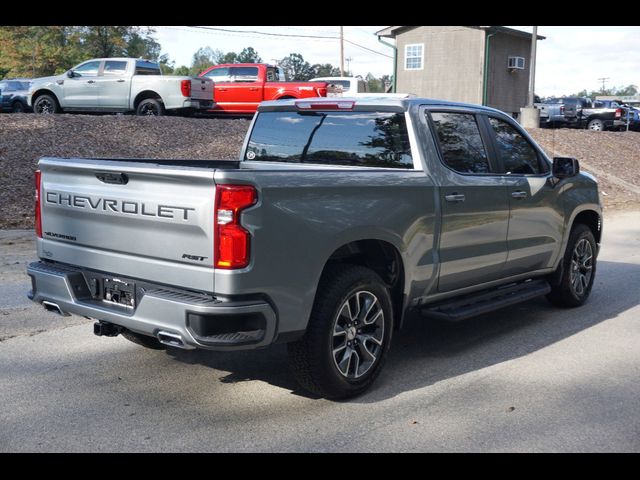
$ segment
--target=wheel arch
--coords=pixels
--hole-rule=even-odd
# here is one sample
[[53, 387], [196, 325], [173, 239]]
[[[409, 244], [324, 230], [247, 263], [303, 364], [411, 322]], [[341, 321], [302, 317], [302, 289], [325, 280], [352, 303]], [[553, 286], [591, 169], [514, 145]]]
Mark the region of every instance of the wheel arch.
[[152, 90], [143, 90], [136, 95], [133, 104], [133, 108], [135, 111], [142, 100], [151, 99], [149, 98], [158, 100], [164, 104], [165, 103], [163, 99], [160, 94]]
[[328, 266], [339, 263], [360, 265], [369, 268], [378, 274], [388, 287], [392, 302], [395, 321], [393, 326], [397, 331], [402, 325], [405, 307], [405, 267], [401, 253], [396, 246], [387, 241], [379, 239], [363, 239], [352, 241], [341, 246], [334, 250], [324, 264], [320, 277], [321, 280], [327, 271]]
[[51, 90], [46, 88], [41, 88], [33, 93], [32, 96], [31, 106], [33, 107], [37, 99], [43, 95], [49, 95], [53, 97], [58, 104], [59, 108], [61, 106], [60, 101], [56, 94]]

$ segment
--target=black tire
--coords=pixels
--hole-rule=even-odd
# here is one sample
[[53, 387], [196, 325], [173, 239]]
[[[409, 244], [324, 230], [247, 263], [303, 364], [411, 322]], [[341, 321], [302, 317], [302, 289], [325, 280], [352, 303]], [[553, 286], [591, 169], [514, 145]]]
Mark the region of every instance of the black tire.
[[122, 332], [123, 337], [130, 341], [134, 343], [150, 349], [158, 350], [162, 350], [166, 349], [166, 346], [158, 341], [155, 337], [144, 335], [129, 331]]
[[[365, 267], [353, 265], [334, 264], [328, 266], [320, 282], [306, 333], [300, 340], [288, 344], [289, 361], [294, 377], [306, 390], [329, 399], [344, 399], [361, 394], [371, 386], [383, 367], [390, 344], [393, 328], [393, 310], [388, 288], [376, 273]], [[365, 311], [364, 315], [353, 316], [351, 305], [357, 305], [359, 312]], [[348, 308], [349, 316], [343, 314]], [[344, 373], [339, 365], [343, 365]]]
[[159, 99], [149, 98], [141, 101], [138, 106], [136, 110], [136, 115], [141, 116], [161, 116], [165, 115], [165, 111], [163, 103]]
[[[556, 272], [551, 280], [552, 291], [546, 297], [553, 305], [567, 308], [578, 307], [585, 303], [589, 296], [594, 282], [596, 271], [596, 244], [594, 236], [590, 228], [583, 224], [577, 224], [572, 228], [564, 256]], [[581, 245], [585, 246], [585, 240], [588, 244], [585, 254], [582, 258], [579, 250]], [[592, 256], [590, 261], [583, 261], [588, 255]], [[588, 272], [588, 279], [584, 278]]]
[[594, 119], [589, 121], [587, 125], [587, 129], [595, 131], [604, 131], [605, 129], [604, 122], [600, 119]]
[[12, 108], [12, 112], [15, 113], [24, 113], [26, 110], [25, 106], [22, 102], [18, 101], [17, 101], [13, 103]]
[[60, 112], [60, 108], [56, 98], [51, 95], [40, 95], [36, 100], [33, 105], [33, 109], [35, 113], [40, 114], [54, 114]]

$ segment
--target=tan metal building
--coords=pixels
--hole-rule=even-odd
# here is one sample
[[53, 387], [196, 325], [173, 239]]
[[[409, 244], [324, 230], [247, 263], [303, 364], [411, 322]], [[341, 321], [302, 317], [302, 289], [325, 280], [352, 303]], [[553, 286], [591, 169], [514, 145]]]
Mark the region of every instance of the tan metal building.
[[[520, 108], [526, 106], [529, 74], [531, 42], [532, 34], [500, 26], [390, 26], [376, 33], [380, 37], [396, 39], [396, 51], [394, 71], [397, 92], [414, 94], [423, 97], [486, 105], [503, 111], [517, 118]], [[540, 40], [546, 37], [538, 36]]]

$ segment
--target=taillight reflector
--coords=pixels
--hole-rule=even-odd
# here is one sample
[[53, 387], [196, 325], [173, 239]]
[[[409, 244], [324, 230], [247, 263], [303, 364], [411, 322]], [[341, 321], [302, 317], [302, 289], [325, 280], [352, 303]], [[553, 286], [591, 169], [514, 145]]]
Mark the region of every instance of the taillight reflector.
[[41, 170], [36, 170], [34, 175], [35, 183], [34, 210], [35, 222], [35, 231], [38, 238], [42, 238], [42, 229], [41, 206]]
[[191, 80], [182, 80], [181, 83], [181, 91], [183, 96], [186, 97], [190, 97], [191, 95]]
[[305, 110], [353, 110], [355, 103], [354, 101], [341, 101], [331, 102], [297, 101], [295, 104], [298, 109]]
[[622, 117], [622, 113], [623, 113], [622, 109], [618, 108], [615, 113], [615, 118], [619, 119], [620, 118]]
[[246, 267], [250, 260], [250, 233], [240, 225], [241, 211], [255, 204], [257, 200], [257, 192], [254, 187], [246, 185], [216, 185], [214, 229], [214, 267], [224, 269], [237, 269]]

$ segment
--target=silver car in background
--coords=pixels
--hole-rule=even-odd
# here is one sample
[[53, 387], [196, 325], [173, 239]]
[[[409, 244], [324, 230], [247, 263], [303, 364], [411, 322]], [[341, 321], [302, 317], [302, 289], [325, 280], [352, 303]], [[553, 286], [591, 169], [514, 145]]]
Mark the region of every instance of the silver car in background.
[[134, 112], [138, 115], [163, 115], [169, 109], [185, 114], [213, 108], [213, 83], [210, 79], [185, 76], [163, 76], [158, 63], [140, 59], [128, 58], [102, 58], [85, 61], [61, 75], [34, 79], [27, 97], [28, 104], [36, 113], [45, 114], [76, 111], [92, 112]]

